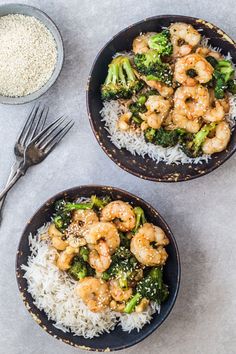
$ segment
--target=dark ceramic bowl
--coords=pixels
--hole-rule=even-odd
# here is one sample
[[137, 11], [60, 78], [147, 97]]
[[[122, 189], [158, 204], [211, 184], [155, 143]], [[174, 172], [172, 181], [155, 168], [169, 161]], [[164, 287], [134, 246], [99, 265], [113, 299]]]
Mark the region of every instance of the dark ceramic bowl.
[[141, 178], [161, 182], [173, 182], [184, 181], [199, 177], [212, 171], [225, 162], [236, 150], [236, 133], [234, 129], [229, 145], [225, 151], [213, 155], [209, 162], [195, 165], [191, 164], [172, 164], [168, 165], [163, 162], [157, 163], [148, 157], [144, 158], [138, 155], [135, 156], [125, 149], [118, 149], [110, 140], [107, 132], [101, 119], [100, 111], [103, 107], [100, 92], [100, 85], [104, 82], [107, 72], [107, 67], [115, 53], [126, 50], [127, 51], [131, 50], [133, 39], [142, 32], [156, 32], [161, 31], [163, 26], [167, 27], [174, 22], [183, 22], [191, 24], [197, 29], [202, 29], [201, 34], [209, 38], [209, 43], [214, 47], [222, 48], [222, 53], [226, 55], [230, 52], [233, 60], [236, 64], [236, 45], [234, 41], [221, 30], [212, 24], [200, 19], [190, 17], [174, 15], [162, 15], [143, 20], [121, 31], [108, 42], [97, 55], [89, 76], [87, 90], [87, 106], [90, 123], [96, 138], [98, 142], [107, 155], [119, 166], [125, 170]]
[[[179, 254], [176, 242], [170, 229], [158, 212], [147, 203], [141, 199], [125, 191], [113, 187], [97, 186], [80, 186], [62, 192], [49, 199], [33, 216], [24, 229], [19, 245], [16, 260], [16, 273], [18, 285], [22, 298], [26, 307], [34, 319], [43, 329], [56, 338], [75, 347], [95, 351], [103, 351], [124, 349], [140, 342], [158, 328], [167, 317], [171, 310], [176, 300], [180, 283], [180, 263]], [[46, 314], [34, 305], [32, 296], [27, 292], [27, 282], [24, 278], [24, 272], [21, 268], [22, 264], [27, 264], [27, 260], [30, 253], [28, 238], [30, 233], [35, 234], [37, 229], [46, 222], [50, 221], [53, 210], [53, 205], [55, 201], [63, 198], [70, 200], [74, 200], [79, 197], [89, 197], [94, 194], [101, 196], [109, 195], [113, 199], [121, 199], [135, 205], [141, 206], [144, 210], [148, 220], [153, 223], [158, 225], [165, 231], [171, 243], [166, 247], [169, 257], [166, 265], [164, 268], [164, 278], [165, 282], [169, 287], [170, 294], [166, 302], [162, 305], [160, 314], [155, 314], [150, 324], [145, 325], [139, 333], [135, 329], [130, 333], [122, 331], [121, 327], [117, 326], [111, 333], [107, 333], [92, 339], [86, 339], [83, 337], [75, 336], [71, 333], [65, 333], [53, 326], [53, 322], [48, 319]]]

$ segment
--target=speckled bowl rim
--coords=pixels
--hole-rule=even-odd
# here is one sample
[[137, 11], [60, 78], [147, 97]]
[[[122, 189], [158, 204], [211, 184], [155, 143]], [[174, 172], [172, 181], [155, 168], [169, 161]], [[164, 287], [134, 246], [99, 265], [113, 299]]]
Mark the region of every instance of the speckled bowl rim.
[[[18, 97], [14, 97], [4, 96], [0, 95], [0, 103], [5, 104], [11, 105], [15, 105], [24, 104], [35, 100], [40, 97], [50, 89], [54, 84], [58, 78], [62, 69], [64, 61], [64, 46], [62, 37], [60, 32], [57, 26], [51, 18], [43, 11], [36, 7], [29, 5], [17, 3], [8, 3], [0, 5], [0, 13], [3, 8], [10, 14], [17, 14], [19, 9], [21, 14], [28, 16], [33, 16], [46, 26], [52, 35], [56, 43], [57, 49], [57, 60], [56, 65], [52, 74], [48, 81], [44, 84], [41, 88], [34, 92], [25, 96]], [[0, 15], [1, 17], [6, 15]], [[53, 34], [56, 33], [56, 36]]]
[[[175, 238], [170, 228], [163, 217], [161, 215], [154, 207], [143, 199], [134, 194], [120, 188], [115, 187], [111, 186], [99, 185], [92, 184], [90, 185], [82, 185], [73, 187], [62, 191], [57, 193], [51, 197], [37, 209], [27, 223], [23, 231], [17, 247], [17, 250], [15, 262], [15, 271], [18, 288], [21, 298], [27, 310], [35, 322], [47, 333], [57, 339], [76, 348], [89, 351], [102, 352], [106, 352], [122, 350], [130, 347], [135, 345], [139, 343], [145, 339], [161, 326], [163, 322], [167, 319], [171, 312], [174, 306], [179, 292], [181, 277], [181, 266], [180, 255], [177, 243]], [[43, 325], [37, 313], [32, 306], [31, 302], [26, 300], [25, 293], [28, 293], [27, 288], [23, 288], [20, 283], [20, 281], [23, 277], [23, 272], [21, 268], [22, 263], [19, 263], [18, 259], [19, 255], [19, 249], [23, 238], [27, 236], [26, 233], [28, 225], [39, 211], [43, 208], [51, 204], [53, 200], [57, 200], [59, 198], [66, 197], [68, 193], [72, 192], [75, 190], [81, 190], [87, 188], [96, 189], [98, 188], [104, 191], [114, 191], [117, 193], [123, 193], [127, 196], [132, 198], [145, 204], [153, 213], [165, 226], [167, 232], [173, 243], [176, 256], [177, 263], [178, 273], [175, 292], [174, 292], [172, 301], [166, 313], [162, 318], [160, 322], [152, 327], [150, 329], [146, 334], [146, 336], [130, 343], [128, 343], [120, 347], [110, 349], [109, 347], [102, 349], [97, 349], [86, 346], [81, 346], [69, 340], [62, 338], [58, 335], [53, 333], [46, 327], [48, 326]], [[38, 312], [42, 311], [37, 308]], [[151, 323], [147, 324], [151, 326]], [[143, 330], [141, 328], [140, 332]]]
[[[220, 28], [210, 22], [196, 17], [180, 15], [170, 14], [165, 15], [161, 15], [149, 17], [134, 23], [126, 27], [113, 36], [110, 40], [106, 42], [104, 46], [100, 49], [95, 58], [91, 67], [87, 81], [86, 92], [86, 100], [87, 112], [91, 128], [97, 141], [102, 149], [109, 158], [117, 165], [122, 169], [127, 172], [133, 175], [142, 179], [157, 182], [172, 183], [189, 181], [197, 178], [201, 177], [210, 173], [219, 167], [223, 164], [235, 153], [236, 149], [236, 144], [234, 147], [229, 153], [229, 154], [220, 161], [220, 163], [215, 163], [215, 165], [210, 167], [206, 167], [206, 169], [193, 176], [187, 174], [186, 177], [181, 177], [176, 179], [163, 176], [163, 178], [145, 176], [124, 165], [121, 159], [119, 159], [112, 155], [107, 147], [103, 143], [98, 134], [93, 123], [93, 119], [91, 115], [89, 104], [89, 95], [91, 76], [97, 61], [104, 49], [112, 42], [114, 38], [118, 37], [122, 33], [135, 26], [151, 20], [155, 20], [172, 17], [179, 18], [182, 23], [184, 18], [199, 22], [208, 27], [215, 30], [221, 35], [223, 39], [227, 41], [236, 48], [236, 42]], [[232, 131], [236, 134], [236, 130]], [[143, 160], [145, 164], [145, 156]], [[190, 164], [182, 164], [187, 166]], [[126, 151], [131, 154], [128, 150]]]

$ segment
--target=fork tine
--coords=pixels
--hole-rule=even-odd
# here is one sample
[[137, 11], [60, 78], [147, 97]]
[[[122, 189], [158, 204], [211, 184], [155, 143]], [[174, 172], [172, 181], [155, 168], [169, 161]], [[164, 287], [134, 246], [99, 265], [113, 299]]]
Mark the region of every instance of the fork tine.
[[39, 113], [39, 110], [36, 114], [37, 118], [36, 120], [36, 124], [32, 132], [30, 138], [29, 136], [28, 141], [30, 141], [43, 129], [45, 122], [46, 121], [49, 110], [49, 108], [45, 106], [44, 105]]
[[64, 125], [58, 129], [54, 131], [54, 134], [51, 134], [50, 138], [45, 141], [43, 145], [41, 145], [41, 149], [45, 150], [46, 149], [50, 146], [50, 144], [54, 142], [54, 140], [55, 142], [58, 136], [59, 138], [60, 134], [61, 134], [65, 131], [67, 127], [71, 125], [72, 123], [74, 124], [72, 120], [71, 120]]
[[32, 140], [35, 135], [36, 130], [38, 126], [38, 122], [41, 118], [43, 112], [45, 108], [45, 105], [41, 110], [41, 104], [39, 104], [36, 110], [35, 110], [31, 120], [30, 121], [27, 129], [21, 143], [25, 146]]
[[27, 134], [27, 133], [29, 129], [30, 124], [34, 118], [39, 108], [39, 103], [38, 105], [34, 105], [34, 106], [31, 111], [26, 121], [24, 126], [23, 127], [17, 140], [18, 140], [19, 144], [23, 138], [24, 139]]
[[52, 123], [42, 130], [33, 140], [36, 144], [39, 147], [54, 131], [65, 121], [66, 117], [62, 116], [61, 116]]
[[74, 121], [71, 120], [70, 122], [66, 124], [59, 133], [55, 135], [54, 139], [51, 139], [50, 144], [47, 144], [45, 152], [48, 155], [55, 147], [63, 138], [70, 130], [74, 125]]

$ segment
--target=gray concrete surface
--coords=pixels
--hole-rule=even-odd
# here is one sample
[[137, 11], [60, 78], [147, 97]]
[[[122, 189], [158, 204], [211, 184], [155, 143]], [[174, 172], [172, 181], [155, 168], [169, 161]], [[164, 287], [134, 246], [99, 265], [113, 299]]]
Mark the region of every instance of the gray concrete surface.
[[[236, 13], [234, 0], [217, 1], [201, 0], [197, 1], [113, 0], [37, 0], [24, 2], [39, 7], [55, 20], [64, 38], [66, 61], [59, 79], [55, 85], [41, 100], [51, 106], [51, 119], [63, 113], [67, 113], [77, 122], [73, 131], [55, 151], [41, 164], [31, 169], [8, 196], [0, 233], [0, 354], [51, 354], [56, 353], [73, 354], [82, 352], [58, 341], [46, 334], [32, 319], [24, 307], [17, 290], [14, 270], [17, 245], [26, 221], [45, 200], [57, 192], [72, 186], [91, 183], [110, 184], [123, 188], [144, 198], [160, 211], [173, 230], [180, 249], [182, 264], [182, 284], [178, 299], [172, 313], [163, 325], [146, 340], [122, 353], [198, 354], [236, 354], [236, 263], [235, 259], [236, 249], [235, 235], [236, 223], [235, 211], [236, 203], [236, 188], [235, 184], [236, 166], [236, 155], [216, 171], [195, 181], [176, 184], [157, 184], [139, 179], [123, 171], [107, 158], [98, 145], [91, 131], [87, 118], [85, 99], [85, 89], [87, 77], [92, 63], [97, 52], [110, 37], [123, 28], [145, 17], [160, 14], [181, 14], [201, 17], [213, 22], [236, 39], [235, 19]], [[13, 158], [12, 149], [18, 132], [32, 104], [17, 106], [0, 106], [0, 188], [4, 185]]]

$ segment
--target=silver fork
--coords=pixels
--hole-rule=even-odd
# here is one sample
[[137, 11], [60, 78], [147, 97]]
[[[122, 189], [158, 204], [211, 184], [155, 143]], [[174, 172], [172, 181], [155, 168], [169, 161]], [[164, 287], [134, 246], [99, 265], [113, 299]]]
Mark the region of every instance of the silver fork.
[[[15, 161], [12, 166], [6, 185], [9, 183], [14, 176], [24, 157], [24, 151], [26, 147], [33, 139], [44, 127], [47, 118], [48, 112], [48, 108], [39, 104], [34, 106], [25, 123], [18, 137], [14, 147]], [[0, 224], [2, 219], [2, 212], [5, 200], [6, 195], [0, 202]]]
[[0, 194], [0, 201], [22, 176], [26, 173], [27, 169], [31, 166], [39, 163], [44, 160], [55, 147], [68, 132], [72, 128], [75, 123], [71, 120], [66, 123], [66, 118], [60, 117], [48, 126], [41, 131], [26, 147], [24, 154], [24, 160], [20, 164], [14, 176], [6, 187], [2, 191]]

